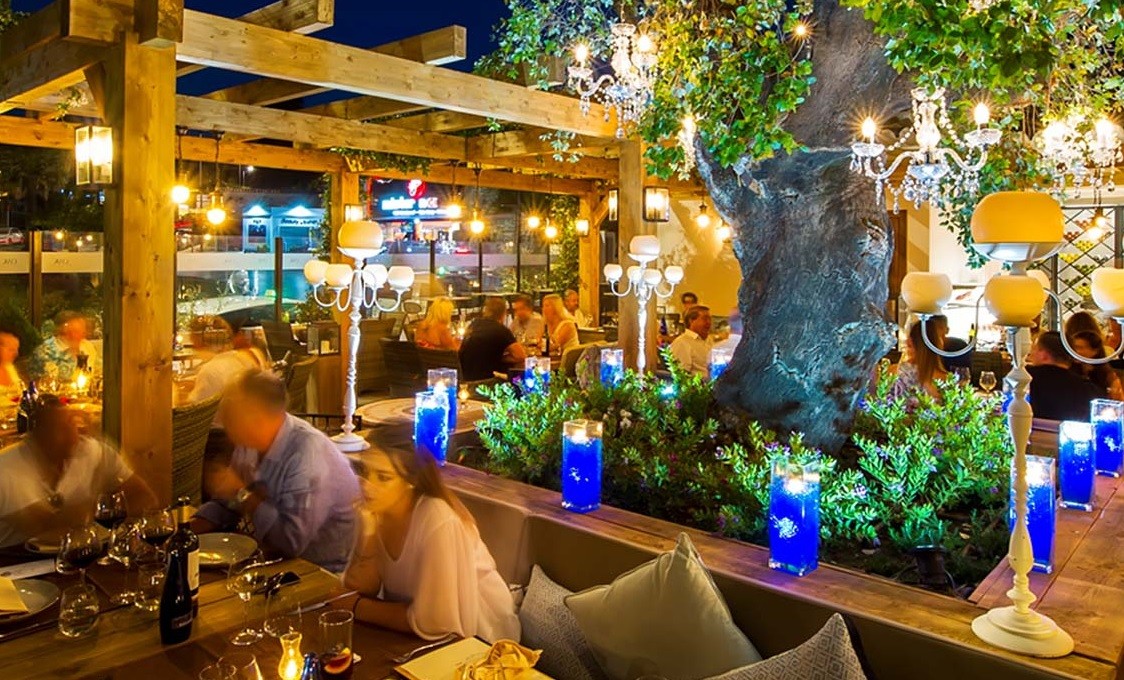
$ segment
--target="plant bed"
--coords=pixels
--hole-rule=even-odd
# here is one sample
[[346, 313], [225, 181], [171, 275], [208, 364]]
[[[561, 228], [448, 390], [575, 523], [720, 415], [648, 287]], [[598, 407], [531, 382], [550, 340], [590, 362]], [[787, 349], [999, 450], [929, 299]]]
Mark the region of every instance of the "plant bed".
[[566, 419], [589, 418], [604, 422], [603, 503], [748, 542], [766, 545], [766, 512], [772, 460], [784, 455], [799, 463], [818, 462], [821, 470], [821, 560], [909, 583], [918, 583], [913, 547], [930, 544], [942, 546], [950, 583], [944, 591], [965, 596], [995, 567], [1008, 550], [1006, 521], [1011, 447], [997, 397], [984, 397], [953, 381], [942, 383], [940, 400], [926, 395], [896, 399], [889, 397], [890, 378], [884, 376], [865, 402], [854, 433], [842, 451], [827, 455], [805, 445], [799, 433], [781, 435], [714, 404], [711, 382], [673, 370], [670, 381], [629, 372], [617, 387], [606, 387], [590, 379], [568, 380], [555, 376], [547, 394], [520, 394], [516, 386], [502, 385], [489, 391], [493, 403], [476, 426], [483, 448], [468, 451], [462, 463], [502, 476], [554, 490], [560, 489], [561, 430]]

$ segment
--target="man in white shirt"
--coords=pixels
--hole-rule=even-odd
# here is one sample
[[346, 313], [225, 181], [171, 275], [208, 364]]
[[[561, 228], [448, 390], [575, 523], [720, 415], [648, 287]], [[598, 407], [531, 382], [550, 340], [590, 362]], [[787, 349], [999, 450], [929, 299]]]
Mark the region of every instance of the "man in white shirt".
[[73, 413], [56, 399], [46, 395], [35, 413], [31, 433], [23, 440], [0, 452], [0, 548], [19, 545], [36, 536], [62, 532], [70, 528], [82, 526], [91, 521], [99, 494], [120, 490], [124, 491], [130, 515], [139, 515], [156, 505], [156, 499], [146, 483], [132, 471], [115, 449], [99, 440], [81, 435]]
[[545, 325], [542, 316], [534, 311], [531, 298], [525, 295], [518, 295], [512, 303], [512, 310], [513, 318], [510, 329], [519, 343], [526, 345], [540, 343], [543, 337]]
[[577, 291], [570, 289], [565, 291], [564, 300], [564, 307], [574, 320], [578, 328], [590, 328], [595, 326], [591, 318], [580, 309], [579, 304], [579, 297]]
[[713, 340], [710, 336], [712, 321], [709, 308], [700, 305], [696, 305], [688, 310], [684, 317], [684, 323], [686, 330], [671, 343], [670, 350], [673, 356], [681, 368], [685, 371], [705, 378], [709, 376], [709, 357], [713, 344]]

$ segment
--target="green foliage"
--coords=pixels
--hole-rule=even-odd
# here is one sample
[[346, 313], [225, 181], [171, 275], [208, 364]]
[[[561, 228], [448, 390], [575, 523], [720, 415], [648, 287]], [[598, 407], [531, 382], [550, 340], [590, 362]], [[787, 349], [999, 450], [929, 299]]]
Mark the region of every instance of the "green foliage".
[[30, 357], [42, 341], [42, 337], [32, 323], [26, 308], [14, 300], [6, 296], [0, 300], [0, 331], [11, 333], [20, 340], [20, 357]]
[[343, 147], [332, 147], [330, 150], [342, 156], [352, 169], [364, 169], [372, 171], [379, 169], [395, 170], [406, 173], [428, 173], [432, 159], [420, 156], [412, 156]]
[[578, 216], [579, 202], [577, 196], [555, 195], [548, 198], [547, 214], [553, 224], [558, 227], [559, 235], [555, 242], [556, 253], [552, 260], [548, 286], [555, 290], [578, 289], [579, 279], [579, 245], [575, 225]]

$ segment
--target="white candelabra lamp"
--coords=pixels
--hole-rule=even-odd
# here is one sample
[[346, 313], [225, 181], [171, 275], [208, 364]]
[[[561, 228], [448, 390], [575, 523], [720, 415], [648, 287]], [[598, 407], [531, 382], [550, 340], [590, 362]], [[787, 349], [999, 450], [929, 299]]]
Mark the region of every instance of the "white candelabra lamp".
[[[659, 257], [660, 245], [658, 237], [649, 235], [635, 237], [630, 241], [629, 255], [637, 264], [629, 267], [626, 272], [620, 264], [605, 264], [604, 273], [613, 294], [620, 298], [633, 294], [636, 298], [638, 305], [638, 346], [637, 369], [643, 372], [646, 366], [646, 333], [648, 304], [654, 294], [661, 300], [670, 297], [676, 285], [683, 280], [684, 273], [681, 267], [672, 265], [661, 271], [647, 266]], [[627, 272], [628, 283], [627, 287], [622, 291], [618, 289], [618, 283]], [[660, 285], [666, 281], [666, 287]]]
[[[1034, 415], [1026, 398], [1032, 377], [1024, 368], [1030, 340], [1029, 329], [1048, 298], [1054, 302], [1060, 319], [1061, 305], [1056, 295], [1045, 289], [1040, 279], [1027, 274], [1028, 264], [1056, 253], [1062, 247], [1064, 218], [1059, 204], [1047, 194], [1032, 192], [999, 192], [985, 197], [976, 208], [971, 223], [974, 248], [986, 257], [1010, 264], [1010, 273], [996, 275], [988, 281], [981, 298], [1000, 326], [1007, 326], [1008, 347], [1014, 365], [1006, 380], [1014, 392], [1006, 413], [1014, 447], [1015, 521], [1011, 536], [1008, 559], [1014, 572], [1013, 587], [1006, 593], [1014, 605], [993, 609], [973, 620], [972, 631], [987, 643], [1019, 653], [1042, 657], [1062, 657], [1073, 650], [1073, 639], [1052, 620], [1029, 607], [1037, 597], [1030, 591], [1028, 575], [1033, 566], [1033, 550], [1027, 526], [1028, 494], [1026, 451]], [[919, 315], [923, 323], [948, 303], [953, 290], [947, 275], [930, 273], [910, 273], [902, 282], [902, 295], [911, 311]], [[1093, 298], [1102, 311], [1124, 322], [1124, 270], [1099, 269], [1092, 276]], [[923, 335], [927, 346], [941, 356], [956, 357], [973, 350], [976, 341], [960, 352], [948, 352], [933, 346], [927, 334]], [[1062, 334], [1063, 343], [1076, 360], [1103, 364], [1116, 356], [1098, 360], [1082, 358], [1071, 349]]]
[[[344, 395], [342, 432], [332, 438], [340, 450], [347, 452], [361, 451], [369, 448], [368, 441], [354, 433], [353, 417], [357, 406], [355, 387], [357, 372], [356, 363], [360, 337], [361, 308], [365, 306], [388, 312], [399, 308], [404, 294], [413, 286], [415, 274], [408, 266], [393, 266], [388, 269], [382, 264], [367, 265], [365, 261], [383, 252], [383, 234], [380, 224], [365, 220], [352, 220], [344, 223], [339, 230], [336, 248], [346, 257], [353, 260], [353, 264], [333, 264], [317, 259], [310, 260], [305, 264], [304, 273], [307, 280], [313, 287], [314, 298], [319, 305], [343, 312], [350, 310], [348, 336], [348, 366]], [[378, 291], [387, 284], [395, 294], [395, 301], [385, 307], [379, 300]]]

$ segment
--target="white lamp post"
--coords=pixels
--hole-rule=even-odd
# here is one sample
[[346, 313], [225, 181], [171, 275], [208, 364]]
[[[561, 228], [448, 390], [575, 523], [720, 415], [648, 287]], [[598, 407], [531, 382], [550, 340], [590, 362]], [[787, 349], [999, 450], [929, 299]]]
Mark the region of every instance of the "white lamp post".
[[[304, 268], [305, 277], [314, 288], [314, 299], [322, 306], [343, 312], [349, 309], [348, 350], [348, 368], [344, 395], [342, 432], [332, 439], [341, 450], [347, 452], [361, 451], [369, 448], [368, 442], [361, 436], [354, 434], [353, 418], [357, 405], [355, 386], [357, 374], [356, 363], [360, 337], [361, 307], [372, 306], [387, 313], [400, 307], [403, 294], [411, 288], [415, 274], [408, 266], [393, 266], [388, 269], [380, 264], [366, 265], [366, 260], [383, 253], [383, 233], [379, 224], [364, 220], [346, 221], [340, 228], [336, 248], [346, 257], [352, 259], [354, 264], [332, 264], [316, 259], [308, 261]], [[378, 291], [385, 285], [389, 285], [396, 295], [395, 302], [385, 307], [378, 300]]]
[[[605, 264], [604, 273], [613, 294], [620, 298], [634, 294], [638, 303], [638, 348], [637, 367], [640, 372], [646, 368], [646, 341], [647, 307], [653, 293], [662, 300], [670, 297], [676, 285], [682, 281], [684, 273], [680, 266], [669, 266], [662, 272], [657, 269], [648, 269], [648, 265], [658, 258], [660, 249], [659, 239], [655, 236], [635, 236], [630, 242], [629, 257], [639, 263], [627, 269], [628, 287], [622, 291], [618, 291], [618, 284], [625, 272], [619, 264]], [[661, 288], [661, 283], [666, 280], [667, 288]]]
[[[997, 275], [988, 281], [981, 299], [1000, 325], [1007, 327], [1008, 347], [1014, 365], [1006, 380], [1015, 391], [1006, 411], [1014, 448], [1016, 518], [1011, 536], [1008, 559], [1014, 572], [1013, 587], [1007, 592], [1014, 605], [993, 609], [973, 620], [972, 631], [987, 643], [1019, 653], [1042, 657], [1061, 657], [1073, 651], [1073, 639], [1052, 620], [1029, 607], [1037, 599], [1029, 588], [1028, 574], [1034, 565], [1031, 539], [1026, 525], [1028, 492], [1026, 454], [1033, 418], [1032, 408], [1025, 398], [1032, 378], [1024, 367], [1029, 348], [1029, 328], [1049, 297], [1054, 303], [1060, 320], [1061, 306], [1057, 295], [1044, 289], [1041, 279], [1027, 274], [1028, 263], [1053, 255], [1063, 244], [1063, 215], [1057, 202], [1046, 194], [1031, 192], [1001, 192], [984, 197], [971, 218], [974, 249], [991, 259], [1011, 263], [1010, 273]], [[975, 340], [961, 352], [947, 352], [931, 345], [924, 322], [939, 312], [952, 295], [951, 283], [945, 274], [911, 273], [902, 282], [902, 294], [911, 311], [920, 315], [925, 344], [940, 356], [956, 357], [975, 349]], [[1103, 311], [1119, 321], [1124, 321], [1124, 270], [1101, 269], [1092, 273], [1093, 298]], [[1110, 357], [1098, 360], [1086, 359], [1074, 353], [1062, 333], [1062, 342], [1074, 359], [1088, 363], [1106, 363], [1122, 353], [1119, 349]]]

